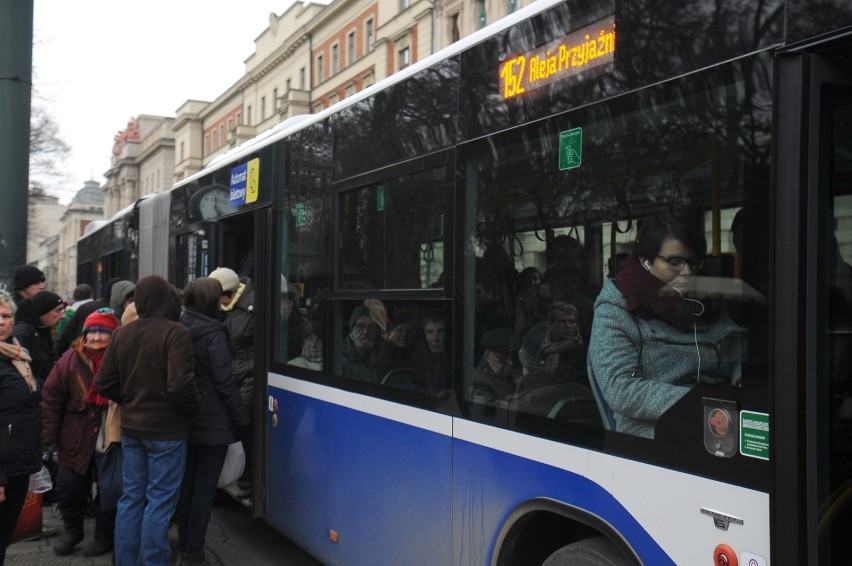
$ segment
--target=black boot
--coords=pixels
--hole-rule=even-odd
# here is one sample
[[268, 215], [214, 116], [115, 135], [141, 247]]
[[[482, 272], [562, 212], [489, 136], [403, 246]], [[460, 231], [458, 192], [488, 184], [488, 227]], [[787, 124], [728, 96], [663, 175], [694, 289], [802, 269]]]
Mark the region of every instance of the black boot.
[[60, 536], [53, 548], [54, 553], [61, 556], [71, 553], [76, 545], [83, 540], [84, 534], [83, 517], [78, 518], [68, 519], [63, 519], [64, 528], [65, 532]]
[[100, 532], [96, 530], [94, 536], [94, 540], [84, 548], [82, 554], [86, 557], [94, 557], [103, 555], [113, 550], [113, 533]]

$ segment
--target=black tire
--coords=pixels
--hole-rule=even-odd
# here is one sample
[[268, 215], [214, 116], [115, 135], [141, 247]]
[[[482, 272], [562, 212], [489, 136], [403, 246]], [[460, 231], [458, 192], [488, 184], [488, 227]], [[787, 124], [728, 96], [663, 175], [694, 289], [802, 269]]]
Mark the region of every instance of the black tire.
[[631, 566], [631, 562], [605, 537], [600, 536], [581, 540], [561, 548], [552, 554], [543, 562], [542, 566]]

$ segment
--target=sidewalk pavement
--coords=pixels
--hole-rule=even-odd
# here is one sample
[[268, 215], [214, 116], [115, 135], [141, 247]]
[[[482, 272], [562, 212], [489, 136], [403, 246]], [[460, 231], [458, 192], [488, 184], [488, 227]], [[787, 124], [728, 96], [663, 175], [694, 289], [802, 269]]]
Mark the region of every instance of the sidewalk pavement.
[[[50, 565], [73, 566], [112, 566], [112, 552], [98, 557], [83, 557], [82, 552], [86, 545], [93, 540], [96, 519], [88, 517], [84, 518], [84, 529], [85, 537], [82, 542], [77, 545], [72, 553], [64, 556], [58, 556], [53, 551], [53, 546], [63, 531], [63, 521], [53, 515], [54, 505], [43, 505], [42, 510], [42, 521], [43, 527], [42, 534], [23, 541], [14, 543], [8, 547], [5, 564], [9, 566], [45, 566]], [[212, 566], [217, 566], [222, 564], [215, 554], [208, 550], [207, 555], [208, 563]], [[173, 547], [177, 540], [177, 528], [173, 523], [169, 532], [169, 537]], [[177, 553], [173, 551], [171, 565], [177, 564]]]

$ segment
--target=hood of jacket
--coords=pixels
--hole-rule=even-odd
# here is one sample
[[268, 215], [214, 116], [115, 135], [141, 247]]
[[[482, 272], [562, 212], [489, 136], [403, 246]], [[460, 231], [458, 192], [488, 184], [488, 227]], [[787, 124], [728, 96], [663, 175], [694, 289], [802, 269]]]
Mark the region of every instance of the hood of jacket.
[[155, 275], [151, 275], [140, 278], [137, 282], [135, 288], [135, 304], [140, 319], [151, 318], [163, 318], [174, 321], [179, 321], [181, 312], [181, 305], [180, 294], [174, 286], [161, 276]]
[[211, 333], [223, 330], [226, 326], [218, 320], [196, 310], [189, 308], [185, 308], [181, 314], [180, 321], [189, 331], [194, 342]]
[[123, 304], [128, 295], [133, 291], [134, 293], [135, 285], [132, 281], [122, 280], [117, 282], [112, 286], [110, 298], [110, 306], [115, 312], [117, 317], [120, 317], [123, 310]]

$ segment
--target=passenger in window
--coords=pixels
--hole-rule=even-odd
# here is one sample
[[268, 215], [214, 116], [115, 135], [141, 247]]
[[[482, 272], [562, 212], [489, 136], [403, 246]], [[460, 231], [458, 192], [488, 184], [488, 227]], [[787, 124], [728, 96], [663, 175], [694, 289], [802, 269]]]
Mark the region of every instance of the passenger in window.
[[287, 290], [280, 296], [280, 312], [281, 320], [286, 322], [287, 350], [287, 358], [296, 357], [302, 351], [304, 335], [310, 330], [310, 322], [303, 313], [300, 308], [300, 293], [298, 287], [292, 285], [287, 285]]
[[616, 431], [653, 438], [657, 419], [698, 383], [739, 384], [742, 346], [739, 329], [726, 314], [708, 299], [693, 299], [684, 295], [690, 278], [700, 270], [706, 247], [702, 229], [687, 218], [665, 214], [648, 218], [641, 224], [632, 255], [622, 263], [622, 269], [615, 278], [606, 282], [596, 302], [589, 354], [593, 377], [599, 385], [604, 400], [615, 413]]
[[480, 265], [481, 271], [493, 273], [497, 279], [497, 297], [506, 313], [514, 313], [514, 305], [517, 293], [517, 279], [518, 275], [511, 257], [502, 245], [489, 245], [483, 254]]
[[379, 384], [392, 366], [383, 355], [383, 335], [386, 331], [386, 311], [383, 304], [379, 300], [369, 299], [365, 303], [355, 308], [351, 314], [349, 324], [349, 332], [344, 341], [342, 350], [343, 372], [344, 376]]
[[522, 295], [527, 289], [541, 283], [541, 272], [536, 267], [530, 266], [525, 268], [519, 273], [517, 291], [518, 296]]
[[504, 401], [515, 392], [515, 384], [512, 372], [512, 360], [509, 354], [509, 344], [514, 331], [510, 326], [487, 331], [482, 335], [481, 346], [484, 351], [477, 367], [474, 371], [473, 382], [473, 395], [476, 402], [488, 404], [494, 404], [498, 401]]
[[411, 365], [421, 371], [424, 380], [422, 387], [430, 393], [437, 393], [445, 389], [449, 372], [449, 362], [446, 351], [446, 325], [445, 318], [442, 312], [426, 312], [422, 318], [422, 332], [425, 339], [417, 345], [412, 356]]
[[[536, 324], [526, 334], [519, 355], [522, 367], [522, 375], [516, 382], [516, 392], [509, 400], [509, 407], [521, 413], [549, 417], [600, 428], [600, 416], [586, 374], [583, 342], [576, 323], [576, 309], [564, 303], [555, 303], [560, 306], [554, 322]], [[571, 323], [566, 325], [561, 319], [570, 313]]]
[[387, 340], [385, 344], [385, 355], [397, 365], [402, 361], [406, 361], [410, 359], [416, 348], [422, 341], [423, 336], [417, 320], [408, 316], [400, 316], [395, 319], [388, 333]]
[[313, 323], [304, 338], [301, 354], [297, 357], [288, 361], [289, 365], [321, 372], [323, 363], [323, 344], [320, 331]]
[[479, 360], [483, 353], [481, 342], [483, 336], [486, 332], [500, 328], [512, 327], [514, 324], [500, 300], [500, 291], [499, 280], [493, 272], [485, 271], [476, 276], [474, 301], [475, 305], [475, 323], [474, 334], [475, 340], [474, 359]]

